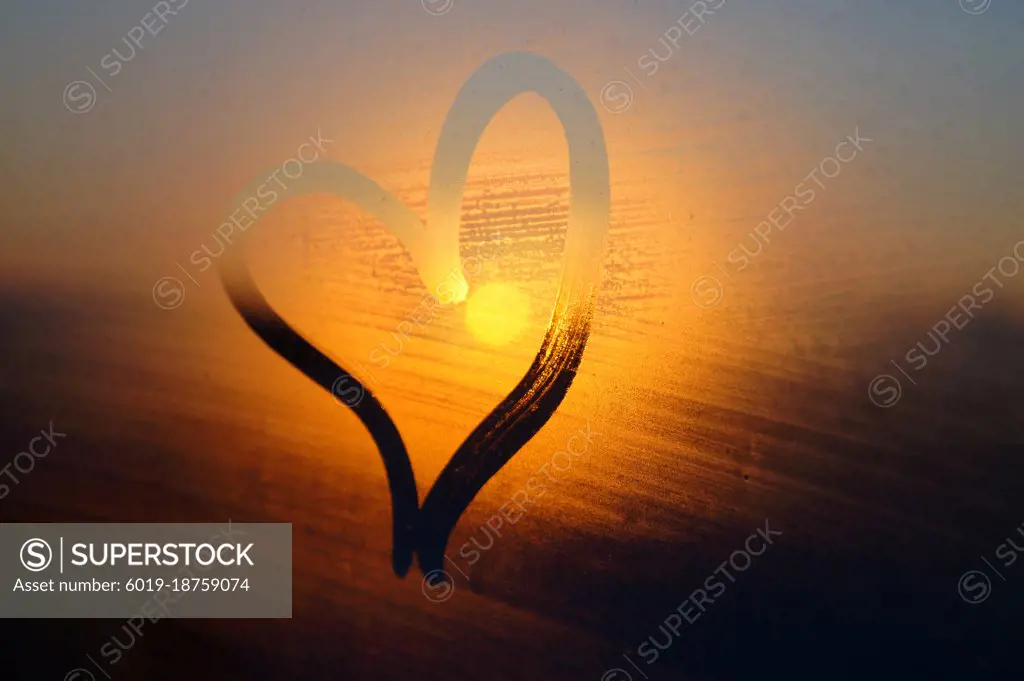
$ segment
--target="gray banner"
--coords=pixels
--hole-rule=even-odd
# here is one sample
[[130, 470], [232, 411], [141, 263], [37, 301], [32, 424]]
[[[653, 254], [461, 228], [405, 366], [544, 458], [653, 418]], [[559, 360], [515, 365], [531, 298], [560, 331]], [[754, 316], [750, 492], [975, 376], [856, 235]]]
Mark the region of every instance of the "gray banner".
[[208, 523], [156, 523], [0, 524], [0, 618], [113, 618], [142, 616], [158, 618], [291, 618], [292, 614], [292, 525], [280, 523], [228, 523], [224, 525]]

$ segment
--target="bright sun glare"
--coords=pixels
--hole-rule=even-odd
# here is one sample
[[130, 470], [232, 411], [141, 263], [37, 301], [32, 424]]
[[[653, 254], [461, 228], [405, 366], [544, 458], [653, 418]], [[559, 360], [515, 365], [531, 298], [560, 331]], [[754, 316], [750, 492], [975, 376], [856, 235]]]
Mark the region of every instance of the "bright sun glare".
[[530, 302], [528, 296], [513, 285], [501, 283], [492, 283], [484, 285], [470, 296], [466, 305], [465, 317], [467, 326], [473, 335], [482, 342], [494, 345], [501, 345], [509, 343], [520, 335], [526, 327], [529, 315]]

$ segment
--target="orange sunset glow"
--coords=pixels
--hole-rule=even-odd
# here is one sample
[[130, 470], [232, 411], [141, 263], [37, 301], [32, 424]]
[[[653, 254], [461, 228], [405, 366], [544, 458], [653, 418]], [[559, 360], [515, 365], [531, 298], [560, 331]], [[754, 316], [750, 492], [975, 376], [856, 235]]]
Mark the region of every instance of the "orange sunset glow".
[[[1024, 322], [1024, 195], [1018, 190], [1024, 9], [1014, 2], [663, 0], [611, 3], [469, 0], [100, 3], [47, 0], [0, 9], [0, 50], [6, 57], [0, 239], [4, 424], [0, 432], [0, 611], [15, 631], [2, 679], [261, 679], [629, 681], [811, 676], [857, 668], [856, 678], [1006, 678], [1022, 599], [1020, 493], [1019, 343]], [[69, 591], [56, 615], [1, 580], [44, 578], [5, 537], [40, 539], [51, 524], [287, 524], [291, 547], [254, 547], [288, 575], [288, 615], [226, 609], [196, 616], [201, 591], [156, 617], [98, 610]], [[277, 601], [259, 590], [239, 595], [258, 608]]]

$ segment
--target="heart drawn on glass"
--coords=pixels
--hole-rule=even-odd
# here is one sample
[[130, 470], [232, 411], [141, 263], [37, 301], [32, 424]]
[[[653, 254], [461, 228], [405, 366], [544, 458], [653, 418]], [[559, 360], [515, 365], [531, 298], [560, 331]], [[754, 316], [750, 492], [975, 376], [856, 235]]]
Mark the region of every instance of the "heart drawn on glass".
[[[575, 378], [589, 335], [607, 237], [610, 205], [609, 168], [604, 136], [597, 113], [581, 85], [547, 58], [531, 53], [516, 52], [497, 55], [480, 66], [463, 85], [444, 122], [431, 171], [426, 224], [404, 204], [372, 180], [342, 163], [318, 161], [307, 166], [303, 174], [280, 193], [287, 197], [313, 193], [328, 193], [350, 199], [380, 221], [406, 246], [428, 290], [440, 290], [440, 284], [457, 272], [447, 304], [463, 301], [468, 291], [459, 254], [459, 222], [463, 187], [476, 146], [490, 121], [505, 105], [520, 94], [533, 92], [545, 98], [562, 123], [568, 147], [570, 170], [570, 207], [561, 278], [545, 337], [532, 365], [514, 389], [489, 413], [458, 448], [420, 505], [412, 466], [399, 430], [377, 398], [355, 377], [293, 329], [267, 302], [248, 271], [240, 245], [225, 254], [219, 274], [232, 304], [250, 328], [276, 353], [330, 393], [340, 381], [359, 390], [360, 399], [348, 405], [370, 432], [384, 461], [392, 503], [393, 537], [392, 565], [396, 575], [405, 576], [416, 552], [423, 573], [440, 570], [447, 541], [460, 517], [481, 489], [551, 418]], [[266, 173], [243, 190], [232, 206], [238, 206], [265, 181]]]

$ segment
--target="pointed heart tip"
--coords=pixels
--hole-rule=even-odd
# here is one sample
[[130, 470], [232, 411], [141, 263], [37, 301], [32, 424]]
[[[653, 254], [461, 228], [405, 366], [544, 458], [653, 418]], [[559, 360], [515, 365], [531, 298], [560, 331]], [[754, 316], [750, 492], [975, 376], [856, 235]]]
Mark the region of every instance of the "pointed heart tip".
[[393, 555], [392, 565], [393, 571], [397, 577], [404, 578], [412, 567], [413, 559], [411, 554], [403, 552], [402, 555]]
[[420, 546], [417, 552], [420, 571], [425, 575], [433, 573], [440, 573], [447, 574], [444, 569], [444, 558], [443, 547], [439, 550], [434, 546], [427, 544]]

